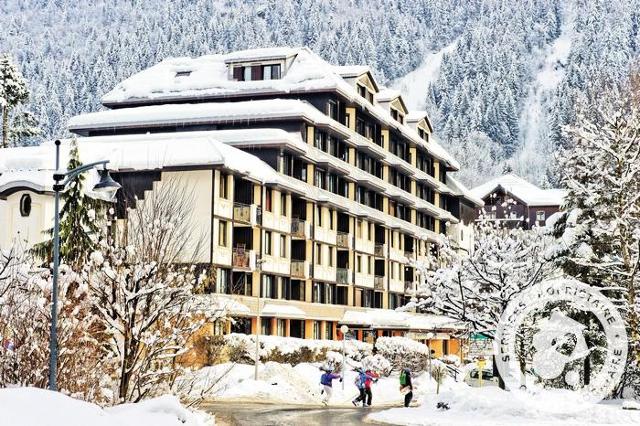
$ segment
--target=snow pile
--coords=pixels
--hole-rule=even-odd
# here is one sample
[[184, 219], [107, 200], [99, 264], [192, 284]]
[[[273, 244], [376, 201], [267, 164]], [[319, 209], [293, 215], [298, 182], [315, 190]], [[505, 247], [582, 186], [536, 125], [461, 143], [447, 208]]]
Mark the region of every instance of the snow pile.
[[[192, 393], [198, 396], [203, 395], [201, 390], [207, 390], [204, 394], [205, 400], [220, 401], [248, 401], [266, 403], [281, 403], [301, 405], [320, 405], [322, 401], [320, 378], [322, 374], [321, 363], [303, 363], [293, 366], [271, 362], [259, 365], [259, 380], [254, 380], [254, 366], [246, 364], [221, 364], [201, 369], [184, 379], [195, 383]], [[395, 373], [387, 377], [381, 376], [373, 386], [373, 406], [386, 405], [401, 405], [403, 397], [399, 390], [399, 375]], [[357, 395], [358, 391], [354, 383], [357, 375], [353, 368], [348, 368], [344, 381], [344, 391], [338, 379], [333, 382], [334, 395], [329, 402], [330, 406], [351, 406], [351, 400]], [[426, 372], [413, 377], [417, 395], [421, 395], [436, 388]]]
[[184, 408], [176, 398], [168, 395], [139, 403], [122, 405], [104, 409], [94, 404], [74, 399], [59, 393], [36, 388], [12, 388], [10, 389], [0, 389], [0, 403], [2, 424], [14, 426], [41, 426], [45, 425], [86, 426], [214, 426], [214, 421], [212, 417], [203, 413], [194, 413]]
[[[550, 411], [549, 404], [553, 405], [553, 399], [545, 399], [544, 403], [534, 400], [526, 400], [514, 398], [507, 392], [495, 387], [472, 388], [462, 384], [446, 381], [439, 395], [428, 394], [419, 408], [394, 408], [369, 415], [368, 419], [373, 421], [401, 425], [467, 425], [472, 421], [474, 425], [557, 425], [607, 425], [638, 424], [640, 420], [640, 412], [624, 410], [616, 404], [590, 404], [579, 407], [555, 407]], [[443, 411], [437, 409], [436, 404], [441, 401], [448, 402], [450, 409]]]

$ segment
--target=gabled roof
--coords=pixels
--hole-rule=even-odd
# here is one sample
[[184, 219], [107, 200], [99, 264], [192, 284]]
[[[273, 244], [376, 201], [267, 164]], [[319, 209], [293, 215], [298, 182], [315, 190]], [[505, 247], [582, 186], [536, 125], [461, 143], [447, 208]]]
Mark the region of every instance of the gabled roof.
[[451, 188], [455, 195], [460, 196], [464, 198], [476, 206], [480, 207], [484, 205], [484, 201], [480, 198], [476, 196], [463, 184], [455, 178], [450, 175], [447, 178], [447, 185]]
[[375, 99], [380, 103], [388, 103], [392, 102], [397, 99], [401, 104], [405, 112], [409, 111], [400, 92], [394, 89], [390, 89], [385, 87], [382, 87], [380, 92], [375, 95]]
[[497, 191], [502, 190], [506, 193], [520, 200], [530, 206], [562, 206], [567, 191], [560, 189], [543, 189], [536, 186], [514, 174], [508, 174], [503, 176], [498, 177], [472, 189], [471, 192], [475, 197], [484, 199], [491, 194]]
[[413, 110], [409, 111], [405, 118], [408, 124], [412, 124], [417, 125], [421, 120], [425, 120], [430, 132], [433, 132], [433, 127], [426, 111], [420, 110]]
[[333, 66], [335, 72], [342, 77], [347, 78], [359, 77], [366, 73], [371, 73], [369, 66], [363, 65], [345, 65], [341, 66]]

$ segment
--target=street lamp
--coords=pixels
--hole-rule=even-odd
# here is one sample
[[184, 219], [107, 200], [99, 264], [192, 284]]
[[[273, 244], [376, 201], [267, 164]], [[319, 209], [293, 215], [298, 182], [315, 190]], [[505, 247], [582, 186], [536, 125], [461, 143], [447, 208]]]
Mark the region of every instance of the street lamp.
[[259, 273], [259, 286], [257, 298], [256, 332], [256, 338], [254, 376], [254, 380], [258, 381], [259, 348], [259, 340], [261, 324], [261, 291], [263, 283], [262, 278], [263, 278], [261, 273], [262, 269], [262, 264], [266, 262], [266, 259], [258, 259], [256, 262], [256, 267]]
[[76, 176], [93, 168], [102, 165], [104, 169], [99, 171], [100, 179], [93, 189], [96, 192], [102, 193], [112, 198], [121, 186], [111, 178], [105, 165], [110, 161], [105, 160], [87, 164], [63, 173], [60, 172], [60, 140], [55, 140], [56, 150], [56, 170], [53, 176], [55, 182], [53, 188], [55, 195], [54, 237], [53, 244], [53, 274], [50, 339], [49, 374], [49, 389], [55, 391], [57, 390], [57, 322], [58, 282], [59, 256], [60, 243], [59, 238], [59, 203], [60, 193]]
[[349, 330], [349, 327], [345, 324], [340, 327], [340, 330], [342, 334], [343, 339], [342, 340], [342, 368], [341, 366], [342, 374], [342, 388], [344, 392], [345, 386], [345, 378], [346, 374], [345, 367], [345, 357], [346, 337]]

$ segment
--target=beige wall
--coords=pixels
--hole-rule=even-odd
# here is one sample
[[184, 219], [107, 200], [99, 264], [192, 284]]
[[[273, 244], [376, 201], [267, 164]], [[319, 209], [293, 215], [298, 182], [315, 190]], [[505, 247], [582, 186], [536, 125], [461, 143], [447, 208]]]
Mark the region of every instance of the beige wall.
[[[28, 248], [48, 238], [43, 232], [53, 227], [54, 209], [54, 199], [52, 194], [40, 194], [30, 191], [19, 191], [9, 196], [4, 200], [0, 200], [0, 249], [6, 250], [15, 244]], [[24, 194], [30, 194], [32, 201], [31, 214], [26, 217], [21, 216], [20, 211], [20, 200]]]

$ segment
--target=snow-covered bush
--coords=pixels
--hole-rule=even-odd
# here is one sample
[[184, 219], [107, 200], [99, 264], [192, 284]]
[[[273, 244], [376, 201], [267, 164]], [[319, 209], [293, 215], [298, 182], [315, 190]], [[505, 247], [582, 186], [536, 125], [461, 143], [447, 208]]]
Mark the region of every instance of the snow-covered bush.
[[[261, 362], [273, 361], [295, 365], [304, 362], [327, 362], [327, 360], [336, 361], [336, 355], [342, 353], [342, 342], [330, 340], [317, 340], [275, 336], [259, 336], [260, 347], [259, 354]], [[235, 334], [230, 334], [224, 337], [227, 345], [226, 350], [239, 362], [253, 362], [255, 352], [255, 335]], [[345, 345], [346, 358], [356, 361], [360, 361], [372, 352], [372, 345], [355, 340], [348, 340]]]
[[383, 356], [378, 353], [378, 354], [368, 356], [363, 359], [361, 363], [363, 369], [377, 372], [379, 374], [387, 376], [391, 373], [392, 367], [390, 361]]
[[421, 371], [426, 369], [428, 365], [429, 355], [429, 349], [426, 345], [405, 337], [379, 337], [376, 341], [375, 347], [376, 353], [387, 359], [390, 363], [393, 369], [409, 368], [413, 371]]

